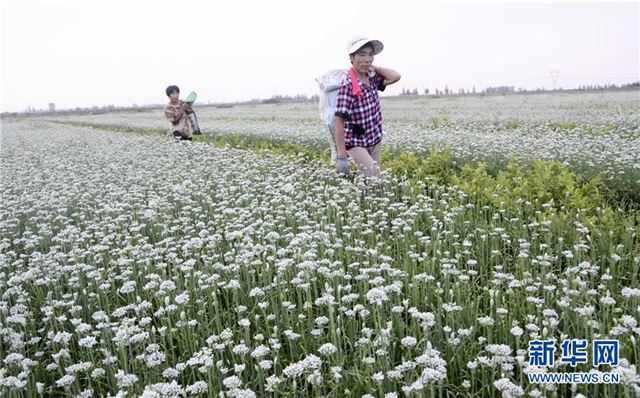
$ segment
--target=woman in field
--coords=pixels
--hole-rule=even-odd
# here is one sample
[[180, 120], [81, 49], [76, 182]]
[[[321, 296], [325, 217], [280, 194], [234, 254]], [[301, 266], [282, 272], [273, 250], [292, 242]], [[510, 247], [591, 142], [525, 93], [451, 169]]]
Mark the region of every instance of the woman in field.
[[348, 42], [348, 51], [352, 67], [349, 71], [349, 75], [344, 81], [338, 92], [336, 111], [336, 144], [338, 153], [337, 166], [337, 172], [343, 175], [348, 174], [350, 157], [363, 175], [367, 177], [379, 178], [380, 170], [381, 143], [383, 134], [380, 103], [377, 91], [383, 91], [387, 86], [400, 80], [400, 74], [394, 70], [373, 65], [374, 57], [384, 49], [382, 42], [364, 37], [358, 37]]
[[170, 132], [177, 141], [187, 140], [192, 142], [193, 131], [187, 115], [190, 109], [189, 104], [181, 103], [179, 99], [180, 93], [178, 86], [172, 85], [166, 88], [166, 94], [169, 98], [169, 102], [164, 109], [164, 115], [171, 125], [170, 128]]

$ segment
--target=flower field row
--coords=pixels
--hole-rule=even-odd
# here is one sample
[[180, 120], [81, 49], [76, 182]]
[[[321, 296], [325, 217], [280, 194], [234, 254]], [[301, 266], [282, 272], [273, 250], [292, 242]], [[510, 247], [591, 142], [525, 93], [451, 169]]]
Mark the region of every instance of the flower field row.
[[[498, 169], [514, 157], [525, 163], [540, 159], [560, 161], [587, 179], [598, 175], [613, 189], [629, 192], [640, 190], [640, 91], [619, 92], [509, 95], [429, 98], [388, 98], [382, 100], [385, 133], [384, 147], [391, 149], [419, 153], [450, 148], [455, 159], [461, 163], [485, 162]], [[214, 135], [239, 133], [245, 136], [292, 142], [307, 146], [326, 147], [325, 132], [317, 115], [317, 105], [313, 103], [244, 105], [227, 108], [202, 107], [197, 110], [201, 128]], [[62, 116], [56, 119], [100, 125], [166, 130], [166, 122], [157, 110], [152, 111]]]
[[[32, 119], [2, 123], [2, 204], [0, 215], [0, 396], [156, 397], [215, 396], [433, 397], [438, 396], [506, 397], [574, 396], [629, 397], [640, 394], [639, 354], [640, 320], [640, 245], [636, 220], [597, 207], [587, 222], [579, 209], [559, 208], [524, 199], [509, 208], [430, 179], [410, 183], [390, 176], [382, 187], [336, 178], [333, 170], [279, 156], [194, 143], [173, 143], [166, 137], [110, 132]], [[611, 338], [620, 341], [620, 365], [606, 370], [620, 375], [621, 383], [613, 385], [548, 385], [527, 383], [527, 374], [546, 370], [528, 364], [527, 342], [542, 339]], [[557, 364], [547, 371], [571, 371], [568, 365]]]

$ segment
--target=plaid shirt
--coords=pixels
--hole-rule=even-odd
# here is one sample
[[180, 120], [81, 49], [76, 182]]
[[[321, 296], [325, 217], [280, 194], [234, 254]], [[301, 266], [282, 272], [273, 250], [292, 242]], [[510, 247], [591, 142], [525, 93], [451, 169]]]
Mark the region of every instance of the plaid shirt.
[[335, 115], [345, 119], [345, 145], [346, 149], [350, 149], [354, 147], [370, 147], [375, 145], [382, 140], [382, 118], [380, 104], [377, 90], [384, 91], [384, 78], [381, 74], [376, 74], [368, 80], [370, 80], [370, 86], [358, 79], [362, 94], [361, 98], [357, 98], [352, 95], [352, 83], [349, 76], [346, 77], [338, 91]]

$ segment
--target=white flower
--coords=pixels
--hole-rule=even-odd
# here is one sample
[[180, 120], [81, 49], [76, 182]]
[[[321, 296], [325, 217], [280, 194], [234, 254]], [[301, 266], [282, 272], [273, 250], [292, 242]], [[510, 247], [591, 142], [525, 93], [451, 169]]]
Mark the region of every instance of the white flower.
[[175, 297], [175, 300], [176, 304], [180, 305], [185, 303], [188, 302], [190, 297], [188, 293], [186, 292], [184, 292], [179, 295]]
[[228, 389], [236, 389], [241, 387], [242, 386], [242, 382], [238, 376], [234, 375], [229, 377], [228, 377], [223, 380], [223, 385]]
[[259, 363], [259, 367], [264, 370], [268, 370], [272, 368], [273, 364], [273, 361], [269, 360], [261, 360]]
[[523, 335], [524, 331], [523, 329], [518, 326], [513, 326], [510, 331], [512, 335], [516, 336], [514, 337], [519, 337]]
[[136, 375], [132, 374], [127, 374], [123, 372], [125, 371], [119, 370], [118, 371], [115, 375], [117, 382], [118, 387], [126, 389], [134, 385], [138, 382], [138, 378]]
[[484, 316], [477, 319], [481, 326], [492, 326], [495, 322], [493, 318], [489, 316]]
[[174, 368], [167, 368], [162, 372], [162, 376], [167, 379], [173, 379], [178, 377], [180, 372]]
[[319, 353], [326, 356], [330, 355], [336, 352], [338, 350], [337, 349], [333, 344], [329, 343], [326, 343], [322, 345], [318, 350]]
[[600, 298], [600, 303], [604, 304], [605, 305], [614, 305], [616, 304], [616, 300], [610, 296], [605, 296]]
[[282, 190], [286, 193], [290, 193], [294, 190], [294, 186], [290, 183], [286, 183], [282, 188]]
[[274, 390], [282, 381], [279, 377], [275, 375], [270, 375], [272, 376], [267, 377], [266, 382], [267, 380], [267, 386], [265, 387], [266, 391], [270, 392], [274, 392]]
[[232, 352], [238, 355], [243, 356], [249, 353], [250, 351], [250, 349], [243, 343], [241, 343], [233, 347]]
[[373, 304], [380, 306], [385, 302], [388, 301], [388, 297], [386, 292], [382, 289], [377, 287], [369, 290], [366, 295], [368, 301]]
[[167, 281], [163, 281], [160, 283], [159, 290], [164, 291], [172, 291], [176, 289], [176, 285], [173, 281], [169, 280], [165, 280]]
[[625, 297], [627, 298], [636, 297], [640, 297], [640, 288], [633, 288], [625, 287], [621, 290], [621, 294]]
[[17, 353], [10, 353], [4, 358], [3, 362], [8, 365], [13, 364], [20, 364], [24, 358], [23, 354]]
[[519, 397], [524, 395], [524, 390], [519, 386], [510, 381], [508, 378], [502, 378], [495, 381], [494, 386], [498, 391], [502, 392], [502, 396], [507, 398]]
[[122, 294], [127, 294], [131, 293], [135, 291], [136, 283], [135, 281], [126, 281], [118, 291]]
[[89, 336], [83, 338], [78, 341], [78, 345], [81, 347], [87, 347], [89, 348], [95, 346], [97, 343], [97, 341], [95, 337], [93, 336]]
[[61, 379], [56, 380], [56, 386], [61, 387], [65, 388], [69, 386], [74, 383], [75, 379], [75, 376], [68, 374], [60, 378]]
[[485, 348], [487, 351], [495, 355], [503, 356], [507, 356], [511, 355], [512, 351], [513, 351], [512, 348], [507, 345], [503, 344], [488, 344]]
[[258, 346], [252, 351], [251, 356], [254, 358], [261, 358], [269, 354], [270, 350], [268, 347], [261, 344], [261, 345]]
[[442, 306], [443, 309], [447, 312], [454, 312], [461, 311], [463, 307], [455, 303], [444, 303]]
[[620, 319], [622, 324], [626, 327], [632, 329], [636, 327], [638, 325], [638, 321], [634, 317], [627, 315], [623, 315]]
[[411, 336], [406, 336], [408, 337], [404, 337], [401, 341], [401, 344], [405, 347], [414, 347], [417, 343], [417, 339]]
[[291, 364], [284, 368], [283, 372], [286, 377], [293, 378], [297, 377], [303, 374], [303, 373], [305, 369], [304, 367], [301, 363], [297, 362]]
[[203, 394], [208, 392], [208, 386], [207, 382], [203, 381], [196, 381], [196, 382], [186, 387], [185, 390], [189, 395], [194, 395]]
[[106, 371], [102, 368], [95, 368], [91, 373], [91, 378], [95, 379], [98, 378], [103, 377], [106, 373]]
[[145, 386], [145, 388], [140, 398], [177, 398], [185, 396], [185, 390], [174, 380], [170, 383], [157, 383], [150, 385]]

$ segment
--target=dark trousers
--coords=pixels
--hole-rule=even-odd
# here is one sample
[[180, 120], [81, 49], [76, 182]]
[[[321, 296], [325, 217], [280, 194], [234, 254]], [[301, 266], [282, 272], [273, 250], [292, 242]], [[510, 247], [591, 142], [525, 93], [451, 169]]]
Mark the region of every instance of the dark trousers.
[[183, 137], [180, 131], [174, 131], [173, 134], [174, 138], [178, 141], [186, 140], [188, 141], [192, 141], [192, 139], [190, 136], [189, 138]]

